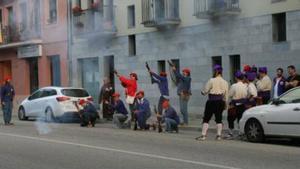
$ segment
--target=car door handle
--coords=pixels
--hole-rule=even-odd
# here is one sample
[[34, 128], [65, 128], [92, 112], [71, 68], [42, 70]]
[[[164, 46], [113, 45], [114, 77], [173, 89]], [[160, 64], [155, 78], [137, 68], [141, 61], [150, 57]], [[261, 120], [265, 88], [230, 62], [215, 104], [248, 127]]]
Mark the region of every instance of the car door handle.
[[292, 110], [296, 111], [300, 111], [300, 108], [295, 108]]

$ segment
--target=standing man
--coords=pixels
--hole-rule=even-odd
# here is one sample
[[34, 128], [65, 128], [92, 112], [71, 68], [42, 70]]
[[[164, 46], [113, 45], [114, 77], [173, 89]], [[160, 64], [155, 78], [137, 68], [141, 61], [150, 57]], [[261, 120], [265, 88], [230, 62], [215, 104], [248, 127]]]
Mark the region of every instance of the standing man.
[[178, 125], [180, 122], [180, 120], [178, 116], [176, 111], [175, 110], [171, 105], [170, 107], [170, 104], [168, 100], [165, 100], [163, 103], [164, 114], [162, 119], [164, 119], [161, 121], [165, 122], [165, 131], [171, 133], [174, 131], [177, 133], [178, 133]]
[[246, 109], [247, 108], [248, 108], [256, 106], [256, 99], [258, 94], [257, 93], [257, 89], [254, 82], [256, 78], [256, 73], [252, 72], [246, 74], [247, 81], [248, 91], [248, 101]]
[[286, 91], [298, 86], [300, 86], [300, 75], [297, 74], [296, 69], [294, 65], [290, 65], [289, 67], [288, 65], [288, 72], [289, 76], [286, 81]]
[[112, 104], [113, 98], [112, 100], [112, 95], [114, 92], [114, 90], [111, 84], [109, 79], [106, 76], [103, 81], [104, 84], [103, 85], [101, 88], [99, 96], [99, 104], [102, 104], [103, 119], [104, 118], [108, 120], [112, 120], [113, 112], [113, 110], [111, 110], [109, 105]]
[[285, 79], [283, 75], [283, 70], [282, 68], [278, 68], [277, 71], [277, 78], [276, 76], [273, 80], [273, 98], [278, 98], [279, 96], [285, 92]]
[[215, 65], [214, 68], [214, 77], [209, 80], [206, 84], [204, 90], [201, 92], [203, 96], [208, 94], [208, 101], [206, 102], [203, 121], [202, 134], [200, 137], [196, 138], [196, 140], [200, 140], [204, 141], [206, 139], [209, 126], [209, 122], [213, 114], [215, 116], [215, 120], [217, 125], [217, 134], [216, 138], [217, 140], [221, 140], [222, 128], [223, 127], [222, 120], [222, 113], [226, 106], [227, 101], [228, 97], [228, 82], [223, 79], [222, 74], [223, 68], [219, 65]]
[[134, 111], [134, 106], [136, 94], [138, 86], [137, 82], [138, 78], [137, 74], [132, 72], [131, 74], [130, 72], [130, 76], [131, 77], [127, 78], [124, 76], [119, 75], [118, 72], [115, 71], [116, 76], [118, 77], [121, 83], [121, 84], [125, 89], [126, 99], [126, 103], [130, 105], [129, 106], [131, 113], [131, 120], [135, 120], [133, 119]]
[[258, 92], [258, 96], [262, 98], [262, 100], [263, 104], [267, 104], [271, 97], [272, 83], [272, 82], [270, 78], [267, 74], [267, 68], [265, 67], [260, 67], [259, 70], [259, 79], [256, 84]]
[[136, 108], [134, 112], [135, 118], [137, 120], [139, 128], [142, 130], [148, 130], [150, 126], [146, 124], [147, 119], [151, 116], [151, 112], [150, 105], [149, 101], [145, 98], [143, 97], [145, 96], [144, 91], [139, 91], [137, 94]]
[[14, 88], [11, 84], [11, 77], [6, 77], [5, 80], [4, 84], [1, 88], [1, 103], [3, 112], [3, 116], [5, 125], [13, 125], [13, 123], [11, 123], [12, 112], [13, 106], [13, 102], [15, 94], [15, 92]]
[[119, 128], [126, 128], [126, 127], [130, 128], [130, 120], [126, 125], [125, 122], [128, 117], [128, 112], [123, 102], [120, 98], [120, 94], [118, 93], [114, 93], [113, 96], [113, 100], [114, 100], [112, 105], [111, 105], [114, 112], [113, 119], [113, 123]]
[[164, 101], [168, 100], [169, 94], [168, 81], [166, 72], [160, 72], [160, 75], [159, 75], [155, 73], [150, 70], [149, 72], [151, 75], [152, 81], [157, 84], [160, 91], [160, 98], [158, 104], [158, 113], [161, 114], [162, 114], [163, 109], [162, 106]]
[[228, 114], [227, 118], [229, 127], [228, 138], [233, 138], [234, 123], [237, 118], [238, 124], [243, 114], [246, 109], [246, 105], [248, 100], [248, 89], [247, 84], [243, 83], [244, 79], [244, 76], [242, 72], [241, 71], [237, 71], [235, 74], [235, 77], [236, 83], [232, 85], [229, 91], [230, 106], [234, 108], [234, 113], [228, 113]]
[[183, 123], [184, 125], [188, 125], [188, 102], [191, 95], [191, 82], [192, 80], [190, 76], [191, 76], [191, 72], [190, 69], [186, 68], [182, 70], [182, 74], [181, 75], [175, 66], [172, 67], [174, 73], [176, 77], [178, 82], [177, 89], [177, 93], [179, 96], [180, 106], [180, 110], [183, 117]]

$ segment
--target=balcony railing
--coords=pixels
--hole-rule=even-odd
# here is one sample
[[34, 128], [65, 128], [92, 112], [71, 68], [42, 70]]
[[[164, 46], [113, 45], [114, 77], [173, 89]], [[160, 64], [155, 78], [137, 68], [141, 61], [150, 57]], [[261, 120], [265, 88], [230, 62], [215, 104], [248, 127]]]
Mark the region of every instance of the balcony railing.
[[145, 27], [158, 27], [172, 25], [177, 25], [181, 22], [179, 14], [179, 0], [142, 0], [142, 25], [143, 23]]
[[30, 40], [37, 39], [41, 37], [41, 34], [40, 27], [28, 27], [31, 25], [26, 25], [22, 23], [15, 23], [13, 24], [1, 26], [0, 24], [0, 28], [2, 37], [2, 43], [0, 43], [0, 45], [4, 45], [12, 43], [23, 42]]
[[196, 17], [201, 19], [208, 18], [216, 17], [220, 16], [229, 15], [238, 15], [241, 11], [239, 5], [239, 0], [194, 0], [194, 12]]
[[98, 9], [93, 8], [81, 11], [80, 13], [77, 13], [73, 15], [73, 35], [76, 36], [95, 35], [95, 34], [100, 35], [114, 35], [117, 31], [115, 23], [115, 7], [113, 6], [104, 6], [101, 8], [96, 8]]

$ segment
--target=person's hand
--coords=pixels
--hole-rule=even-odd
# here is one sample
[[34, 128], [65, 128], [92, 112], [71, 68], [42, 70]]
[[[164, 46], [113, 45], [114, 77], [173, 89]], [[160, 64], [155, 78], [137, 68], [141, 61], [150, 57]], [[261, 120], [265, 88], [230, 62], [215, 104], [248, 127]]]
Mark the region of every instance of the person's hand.
[[174, 65], [172, 68], [173, 71], [176, 71], [176, 67]]
[[5, 106], [5, 103], [4, 102], [0, 103], [3, 105], [1, 106]]

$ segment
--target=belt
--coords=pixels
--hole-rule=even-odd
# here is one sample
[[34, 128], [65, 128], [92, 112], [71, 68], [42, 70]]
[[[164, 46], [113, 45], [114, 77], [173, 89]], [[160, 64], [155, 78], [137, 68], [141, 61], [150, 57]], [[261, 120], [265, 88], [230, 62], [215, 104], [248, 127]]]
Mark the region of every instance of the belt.
[[212, 101], [223, 100], [223, 95], [209, 94], [208, 97], [208, 99]]

